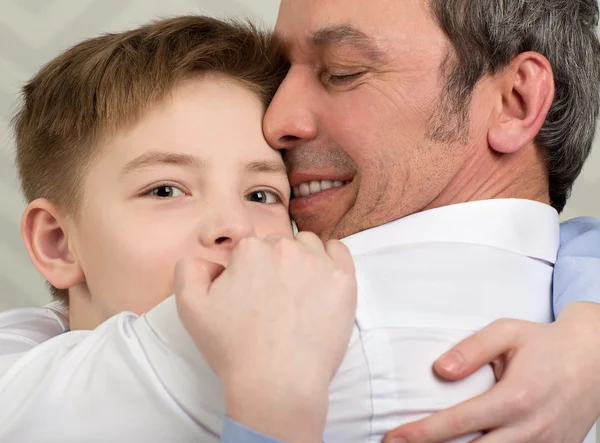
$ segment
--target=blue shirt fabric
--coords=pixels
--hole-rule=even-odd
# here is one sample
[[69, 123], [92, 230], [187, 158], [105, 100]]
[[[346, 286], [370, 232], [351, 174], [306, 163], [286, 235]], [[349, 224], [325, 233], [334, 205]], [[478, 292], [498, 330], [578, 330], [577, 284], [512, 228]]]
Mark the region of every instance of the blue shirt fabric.
[[[576, 302], [589, 302], [600, 303], [600, 220], [589, 217], [582, 217], [573, 219], [561, 224], [560, 235], [560, 247], [554, 270], [553, 304], [555, 319], [567, 305]], [[230, 419], [226, 419], [220, 443], [284, 443], [256, 432]]]
[[555, 319], [559, 314], [567, 305], [576, 302], [589, 302], [600, 303], [600, 220], [589, 217], [580, 217], [561, 224], [560, 237], [560, 248], [554, 270], [553, 303]]
[[258, 433], [247, 427], [227, 417], [225, 420], [220, 443], [282, 443], [284, 442], [279, 441]]

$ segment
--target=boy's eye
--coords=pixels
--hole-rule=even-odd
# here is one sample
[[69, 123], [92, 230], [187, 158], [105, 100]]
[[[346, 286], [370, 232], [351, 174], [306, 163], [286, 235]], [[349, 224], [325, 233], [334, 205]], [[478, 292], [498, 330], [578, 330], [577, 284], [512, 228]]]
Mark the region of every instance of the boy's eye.
[[259, 190], [251, 192], [244, 198], [248, 201], [259, 203], [268, 204], [273, 204], [278, 203], [281, 199], [275, 192], [267, 190]]
[[164, 186], [159, 186], [151, 190], [150, 194], [155, 197], [162, 198], [178, 197], [179, 196], [184, 195], [184, 192], [174, 186], [166, 185], [162, 185]]

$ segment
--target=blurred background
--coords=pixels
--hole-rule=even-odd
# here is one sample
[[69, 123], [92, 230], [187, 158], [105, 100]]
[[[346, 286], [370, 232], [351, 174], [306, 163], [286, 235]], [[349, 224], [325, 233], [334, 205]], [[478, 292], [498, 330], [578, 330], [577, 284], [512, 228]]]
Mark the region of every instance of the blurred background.
[[[39, 68], [62, 51], [84, 39], [106, 32], [121, 31], [135, 27], [157, 18], [193, 13], [224, 17], [232, 15], [249, 17], [267, 27], [274, 26], [280, 0], [37, 0], [1, 0], [0, 5], [0, 310], [19, 306], [43, 304], [48, 301], [48, 294], [43, 281], [30, 263], [20, 237], [19, 226], [21, 215], [25, 206], [19, 188], [14, 165], [14, 145], [10, 128], [10, 120], [14, 112], [19, 88], [36, 73]], [[592, 215], [600, 218], [600, 200], [598, 196], [600, 181], [600, 150], [597, 146], [576, 186], [563, 217], [568, 218], [581, 215]]]

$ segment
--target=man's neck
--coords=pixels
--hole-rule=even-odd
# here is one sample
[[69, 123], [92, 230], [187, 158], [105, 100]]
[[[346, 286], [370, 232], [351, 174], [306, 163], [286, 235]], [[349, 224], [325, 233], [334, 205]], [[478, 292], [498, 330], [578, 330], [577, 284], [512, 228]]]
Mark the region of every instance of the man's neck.
[[550, 204], [547, 170], [544, 158], [540, 150], [531, 145], [514, 154], [500, 154], [490, 151], [481, 156], [474, 156], [466, 163], [443, 191], [428, 205], [423, 210], [465, 202], [502, 198], [515, 198], [532, 200], [547, 204]]

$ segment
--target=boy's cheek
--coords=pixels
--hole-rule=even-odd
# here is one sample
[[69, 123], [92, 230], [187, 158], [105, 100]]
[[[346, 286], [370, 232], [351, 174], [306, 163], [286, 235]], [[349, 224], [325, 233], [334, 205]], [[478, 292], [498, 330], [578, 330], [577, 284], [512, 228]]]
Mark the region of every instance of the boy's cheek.
[[141, 314], [147, 312], [172, 294], [174, 277], [173, 273], [177, 258], [183, 254], [177, 249], [161, 247], [162, 239], [155, 243], [143, 240], [117, 244], [113, 244], [111, 248], [103, 248], [107, 253], [99, 260], [89, 263], [94, 269], [87, 270], [89, 288], [92, 296], [103, 298], [104, 303], [113, 315], [126, 310]]
[[271, 234], [277, 233], [278, 234], [288, 234], [291, 238], [294, 234], [291, 219], [287, 210], [283, 207], [276, 209], [276, 213], [262, 214], [256, 217], [253, 221], [255, 227], [257, 238], [264, 238]]

